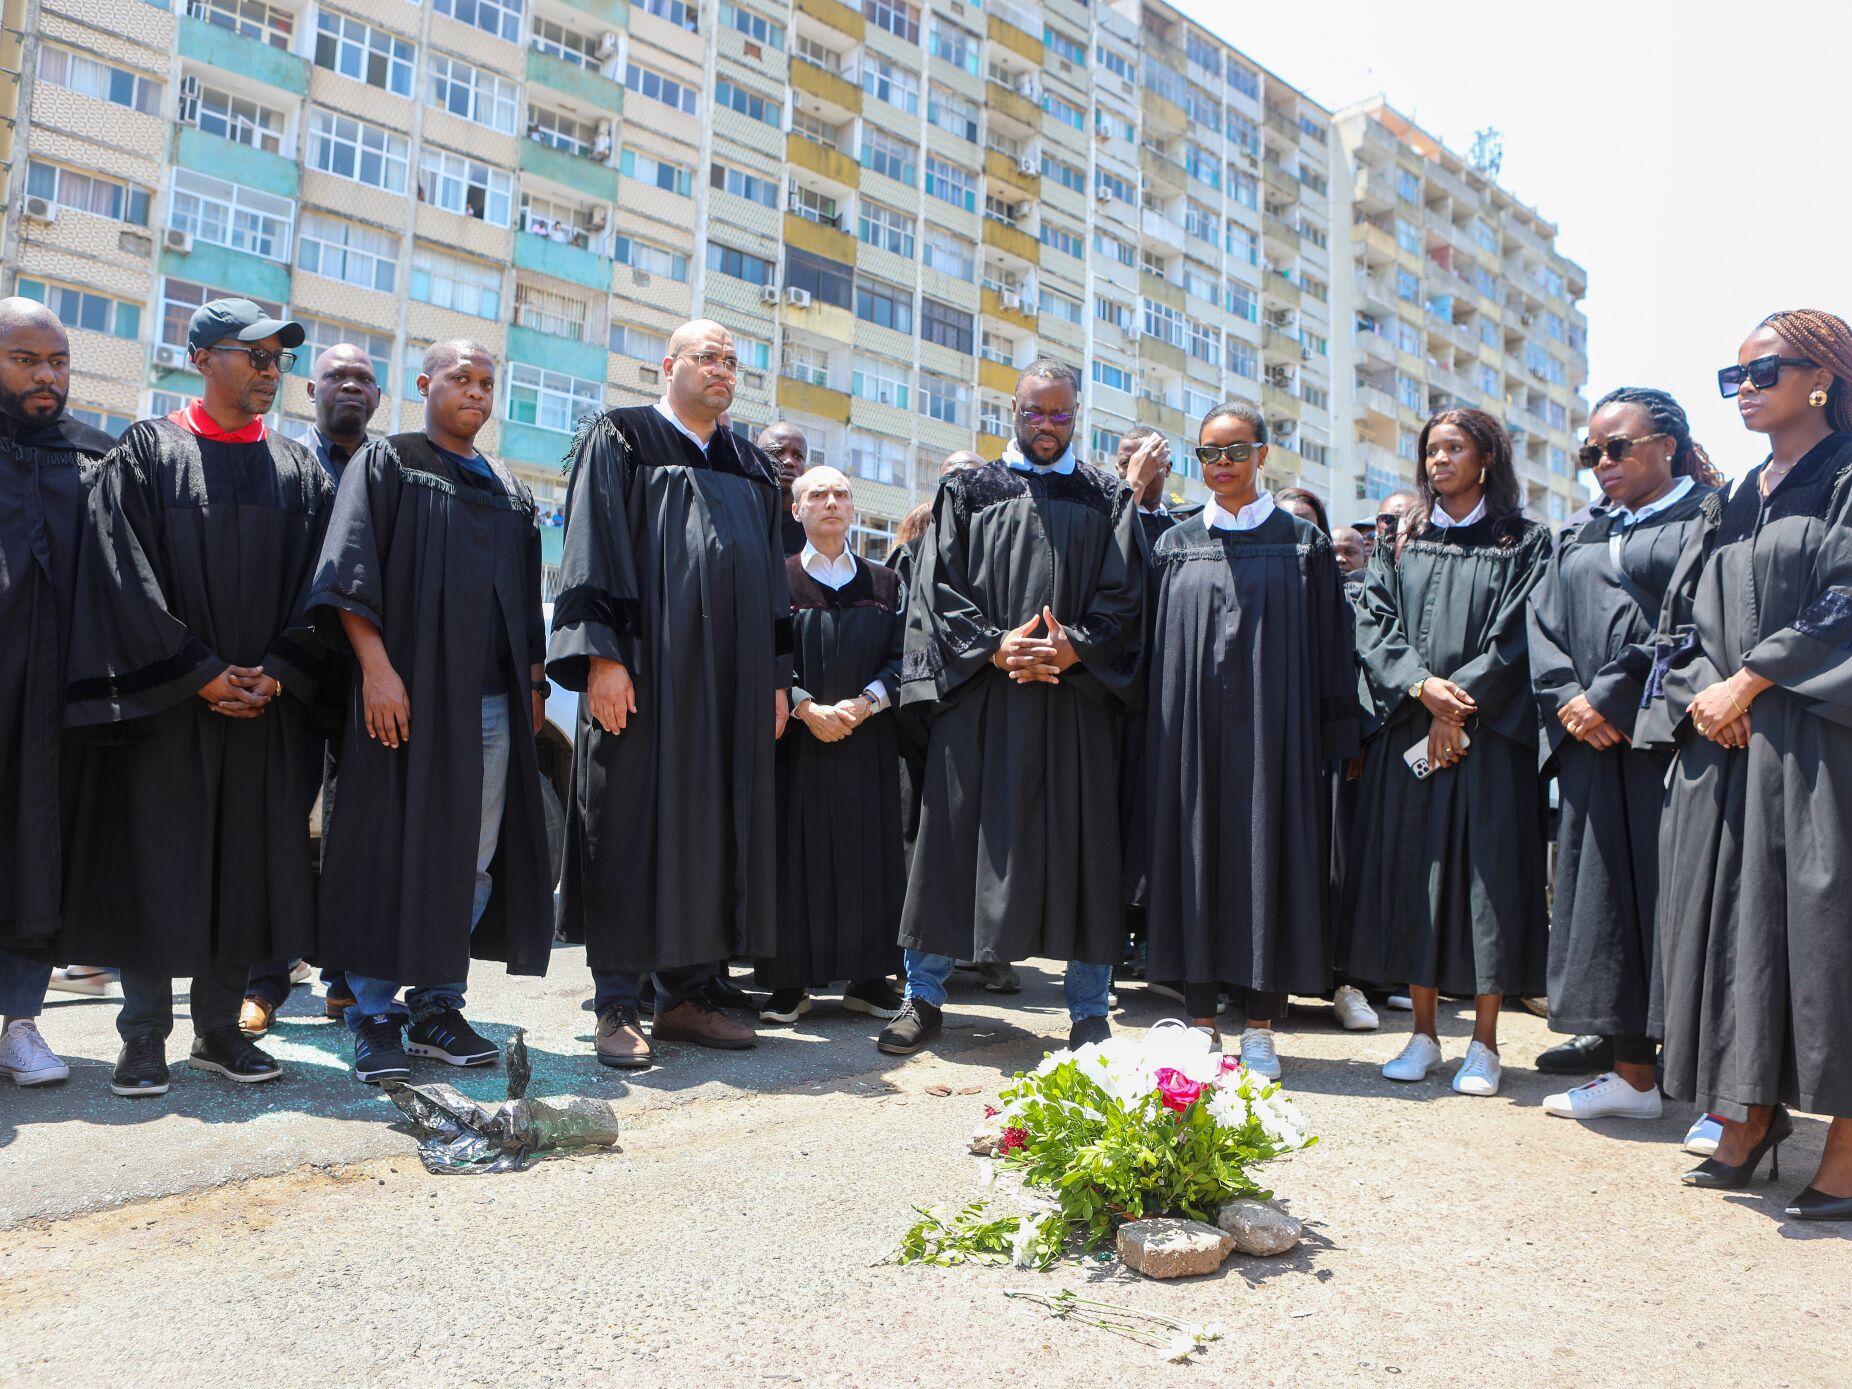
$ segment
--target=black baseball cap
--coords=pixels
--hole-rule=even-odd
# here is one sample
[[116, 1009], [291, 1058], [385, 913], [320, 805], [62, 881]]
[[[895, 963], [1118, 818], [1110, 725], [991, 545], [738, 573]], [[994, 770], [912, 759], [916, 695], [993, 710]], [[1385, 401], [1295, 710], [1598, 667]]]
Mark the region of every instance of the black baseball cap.
[[305, 341], [306, 331], [300, 323], [272, 317], [253, 301], [242, 298], [220, 298], [208, 302], [195, 311], [190, 321], [188, 333], [189, 348], [196, 351], [213, 345], [227, 338], [233, 338], [241, 342], [252, 342], [276, 335], [284, 348], [294, 349]]

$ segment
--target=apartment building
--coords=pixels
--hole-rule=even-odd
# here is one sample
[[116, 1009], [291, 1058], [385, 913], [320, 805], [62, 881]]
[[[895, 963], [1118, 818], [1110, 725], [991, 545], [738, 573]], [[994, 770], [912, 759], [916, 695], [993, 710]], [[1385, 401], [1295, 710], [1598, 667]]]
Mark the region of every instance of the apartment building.
[[[777, 417], [800, 423], [819, 458], [857, 477], [861, 549], [884, 553], [906, 509], [931, 493], [939, 458], [957, 448], [1002, 449], [1016, 370], [1042, 353], [1072, 361], [1086, 374], [1080, 447], [1103, 460], [1134, 420], [1173, 436], [1181, 492], [1201, 492], [1187, 446], [1205, 409], [1231, 397], [1261, 406], [1276, 437], [1267, 479], [1340, 494], [1396, 476], [1405, 400], [1428, 402], [1491, 349], [1439, 325], [1498, 323], [1500, 408], [1525, 430], [1526, 481], [1551, 506], [1555, 405], [1576, 421], [1582, 276], [1548, 248], [1553, 229], [1384, 106], [1340, 119], [1172, 8], [1157, 3], [859, 0], [3, 0], [0, 95], [5, 172], [4, 289], [44, 298], [73, 328], [73, 407], [108, 429], [170, 407], [197, 389], [182, 352], [186, 317], [204, 299], [234, 291], [287, 310], [310, 328], [298, 379], [320, 345], [350, 339], [373, 353], [385, 391], [380, 428], [415, 428], [417, 362], [437, 338], [479, 338], [504, 362], [498, 419], [482, 443], [524, 475], [549, 510], [564, 502], [559, 465], [580, 414], [658, 398], [667, 332], [692, 315], [714, 316], [735, 330], [743, 366], [733, 425], [751, 433]], [[1381, 362], [1364, 319], [1413, 325], [1420, 343]], [[1395, 264], [1416, 274], [1416, 298], [1376, 304], [1366, 286]], [[281, 397], [279, 426], [301, 432], [312, 413], [300, 378]], [[1420, 241], [1412, 253], [1398, 240], [1396, 167], [1419, 179], [1401, 214]], [[1452, 288], [1475, 265], [1493, 280], [1489, 298]], [[1498, 237], [1497, 254], [1474, 251], [1475, 218]], [[1546, 313], [1577, 338], [1555, 350]], [[1533, 343], [1562, 376], [1534, 375]]]

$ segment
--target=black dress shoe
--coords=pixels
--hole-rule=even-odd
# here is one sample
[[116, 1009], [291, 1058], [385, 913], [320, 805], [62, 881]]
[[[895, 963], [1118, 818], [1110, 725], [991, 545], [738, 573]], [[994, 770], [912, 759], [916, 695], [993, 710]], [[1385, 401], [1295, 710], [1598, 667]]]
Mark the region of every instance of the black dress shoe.
[[733, 984], [726, 972], [717, 974], [703, 987], [702, 996], [709, 1006], [718, 1010], [730, 1009], [755, 1013], [760, 1005], [757, 997]]
[[899, 1015], [884, 1028], [877, 1039], [878, 1050], [884, 1054], [897, 1055], [913, 1054], [940, 1036], [943, 1028], [942, 1009], [913, 998], [907, 998]]
[[132, 1098], [163, 1095], [169, 1090], [170, 1074], [164, 1058], [164, 1045], [162, 1039], [150, 1036], [129, 1039], [122, 1047], [111, 1079], [111, 1090], [115, 1095]]
[[235, 1025], [216, 1029], [195, 1039], [188, 1058], [189, 1067], [216, 1072], [238, 1083], [254, 1083], [273, 1080], [281, 1076], [283, 1070], [274, 1059], [255, 1045]]
[[1791, 1218], [1808, 1221], [1852, 1221], [1852, 1197], [1834, 1197], [1808, 1186], [1787, 1205], [1785, 1213]]
[[1080, 1019], [1072, 1023], [1067, 1047], [1071, 1051], [1090, 1043], [1104, 1042], [1111, 1036], [1110, 1024], [1104, 1016], [1094, 1016]]
[[1612, 1039], [1586, 1033], [1547, 1050], [1536, 1058], [1534, 1068], [1543, 1073], [1561, 1075], [1579, 1075], [1604, 1073], [1614, 1068]]

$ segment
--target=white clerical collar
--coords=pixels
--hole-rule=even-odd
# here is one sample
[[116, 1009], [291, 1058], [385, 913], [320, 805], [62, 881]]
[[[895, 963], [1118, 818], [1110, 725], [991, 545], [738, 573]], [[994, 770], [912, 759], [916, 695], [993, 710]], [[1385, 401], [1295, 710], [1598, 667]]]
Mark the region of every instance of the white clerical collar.
[[1254, 501], [1242, 507], [1238, 512], [1230, 513], [1212, 498], [1205, 510], [1205, 524], [1212, 529], [1235, 530], [1251, 530], [1263, 523], [1276, 508], [1271, 491], [1263, 489], [1258, 494]]
[[1611, 514], [1619, 526], [1628, 527], [1636, 525], [1653, 515], [1670, 507], [1684, 497], [1695, 485], [1694, 479], [1688, 475], [1679, 479], [1675, 485], [1661, 497], [1640, 507], [1636, 512], [1616, 504], [1612, 507]]
[[[656, 402], [654, 408], [676, 429], [695, 444], [705, 456], [711, 443], [712, 435], [708, 441], [704, 441], [682, 421], [669, 404], [667, 394]], [[716, 423], [715, 434], [719, 433], [719, 427]]]
[[1151, 507], [1138, 506], [1139, 514], [1152, 515], [1168, 515], [1167, 506], [1162, 501]]
[[811, 576], [833, 589], [841, 589], [854, 579], [857, 569], [855, 557], [847, 547], [834, 559], [826, 556], [807, 540], [801, 552], [801, 565]]
[[1447, 529], [1474, 525], [1484, 520], [1486, 514], [1485, 499], [1483, 494], [1478, 504], [1464, 519], [1454, 520], [1437, 501], [1431, 510], [1429, 521], [1438, 528]]
[[1023, 455], [1016, 440], [1012, 438], [1006, 444], [1001, 460], [1010, 468], [1043, 475], [1051, 473], [1070, 474], [1075, 471], [1076, 459], [1071, 443], [1056, 460], [1046, 465], [1035, 463]]

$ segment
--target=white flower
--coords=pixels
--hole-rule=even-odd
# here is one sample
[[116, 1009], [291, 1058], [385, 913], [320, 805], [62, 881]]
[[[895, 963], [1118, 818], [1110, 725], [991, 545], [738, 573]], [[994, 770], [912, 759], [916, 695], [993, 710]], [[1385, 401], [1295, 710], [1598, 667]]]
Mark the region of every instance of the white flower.
[[1190, 1328], [1190, 1333], [1194, 1341], [1201, 1345], [1223, 1338], [1224, 1332], [1221, 1322], [1210, 1322], [1203, 1324], [1198, 1324]]
[[1250, 1117], [1249, 1103], [1237, 1087], [1217, 1086], [1208, 1102], [1208, 1112], [1221, 1127], [1238, 1130], [1246, 1125]]
[[1175, 1363], [1188, 1361], [1197, 1349], [1199, 1344], [1186, 1333], [1177, 1333], [1169, 1342], [1164, 1352], [1164, 1357], [1167, 1361]]

